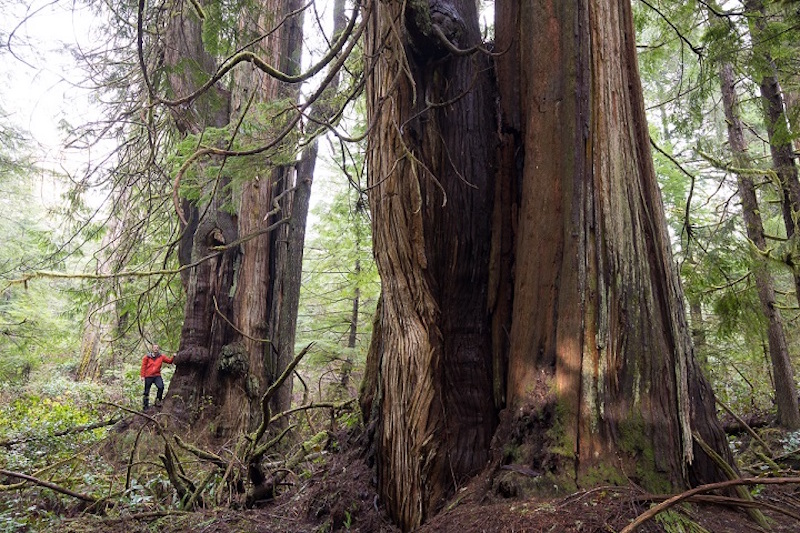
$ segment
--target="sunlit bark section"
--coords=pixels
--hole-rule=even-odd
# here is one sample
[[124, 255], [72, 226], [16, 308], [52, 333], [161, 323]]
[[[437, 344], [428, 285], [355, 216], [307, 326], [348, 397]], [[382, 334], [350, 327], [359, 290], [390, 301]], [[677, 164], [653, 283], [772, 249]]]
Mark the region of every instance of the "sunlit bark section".
[[553, 404], [564, 433], [560, 444], [570, 452], [574, 479], [579, 483], [599, 465], [619, 465], [633, 478], [643, 465], [675, 486], [720, 476], [712, 462], [693, 444], [692, 431], [696, 431], [724, 456], [728, 456], [724, 435], [715, 419], [713, 397], [694, 360], [677, 274], [672, 261], [661, 200], [652, 166], [635, 52], [629, 2], [614, 0], [563, 2], [543, 1], [521, 4], [518, 20], [498, 19], [498, 33], [516, 31], [520, 41], [519, 79], [522, 138], [524, 154], [508, 379], [508, 400], [512, 406], [544, 409]]

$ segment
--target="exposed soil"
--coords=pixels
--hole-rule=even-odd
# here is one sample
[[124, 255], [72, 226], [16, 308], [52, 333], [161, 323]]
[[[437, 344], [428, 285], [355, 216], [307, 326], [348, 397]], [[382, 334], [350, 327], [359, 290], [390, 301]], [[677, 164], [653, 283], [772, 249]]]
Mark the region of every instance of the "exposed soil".
[[[244, 510], [219, 509], [186, 513], [153, 511], [126, 516], [79, 516], [67, 519], [51, 531], [132, 533], [157, 531], [163, 533], [191, 531], [195, 533], [252, 532], [286, 533], [347, 531], [362, 532], [397, 532], [380, 505], [374, 487], [373, 473], [366, 465], [361, 446], [353, 435], [340, 435], [339, 448], [304, 476], [293, 478], [293, 485], [273, 501], [258, 509]], [[484, 477], [478, 476], [470, 485], [459, 490], [444, 510], [419, 529], [419, 533], [436, 532], [470, 533], [491, 532], [569, 533], [618, 532], [654, 503], [635, 487], [602, 487], [548, 499], [503, 498]], [[637, 532], [688, 531], [718, 533], [730, 533], [762, 531], [744, 510], [716, 504], [688, 503], [641, 526]], [[800, 487], [796, 485], [766, 486], [758, 497], [758, 501], [772, 504], [798, 518], [772, 510], [762, 510], [771, 524], [773, 533], [800, 532]], [[705, 529], [690, 529], [691, 522]], [[683, 529], [664, 525], [683, 524]]]

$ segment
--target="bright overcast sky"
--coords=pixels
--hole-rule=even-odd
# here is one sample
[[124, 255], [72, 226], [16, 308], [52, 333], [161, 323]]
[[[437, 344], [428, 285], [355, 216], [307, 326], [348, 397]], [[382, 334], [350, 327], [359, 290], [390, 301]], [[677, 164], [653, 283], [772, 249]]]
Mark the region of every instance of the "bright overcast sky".
[[91, 95], [86, 91], [76, 88], [81, 76], [66, 46], [87, 41], [92, 17], [88, 10], [79, 8], [69, 1], [44, 2], [40, 0], [32, 0], [30, 7], [17, 3], [4, 6], [3, 15], [0, 19], [0, 33], [6, 41], [1, 44], [4, 74], [0, 94], [7, 121], [29, 132], [35, 143], [33, 149], [41, 152], [37, 155], [46, 166], [55, 167], [69, 162], [59, 148], [63, 139], [58, 127], [62, 120], [75, 124], [81, 123], [90, 111], [88, 102]]

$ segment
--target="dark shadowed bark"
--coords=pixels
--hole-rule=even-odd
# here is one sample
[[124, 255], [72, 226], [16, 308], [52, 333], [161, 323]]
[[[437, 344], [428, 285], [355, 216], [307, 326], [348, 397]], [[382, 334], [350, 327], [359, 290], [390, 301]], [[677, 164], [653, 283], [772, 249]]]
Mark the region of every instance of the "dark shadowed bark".
[[[200, 206], [184, 201], [182, 205], [185, 223], [180, 227], [183, 232], [179, 248], [179, 258], [182, 264], [198, 263], [181, 277], [186, 293], [186, 305], [175, 373], [171, 381], [168, 396], [170, 409], [184, 420], [196, 416], [206, 398], [218, 395], [219, 391], [216, 358], [229, 337], [230, 296], [228, 290], [233, 279], [237, 250], [230, 249], [221, 254], [213, 252], [212, 247], [234, 242], [238, 236], [235, 219], [225, 210], [227, 179], [220, 177], [207, 204]], [[195, 92], [215, 69], [214, 59], [205, 51], [202, 41], [202, 26], [195, 10], [187, 3], [176, 1], [170, 14], [165, 32], [165, 63], [170, 94], [179, 97]], [[229, 118], [229, 94], [220, 87], [216, 86], [190, 104], [171, 109], [178, 130], [182, 133], [200, 135], [206, 127], [225, 127]], [[210, 256], [214, 256], [205, 262], [200, 260]]]
[[380, 369], [366, 403], [376, 414], [375, 437], [379, 489], [393, 517], [406, 528], [413, 528], [436, 509], [453, 488], [486, 465], [495, 416], [492, 398], [490, 334], [487, 306], [487, 290], [494, 142], [488, 132], [493, 131], [491, 67], [485, 54], [452, 56], [434, 29], [442, 30], [457, 47], [468, 48], [480, 42], [475, 1], [467, 0], [445, 3], [409, 2], [405, 11], [401, 2], [378, 2], [368, 14], [371, 26], [366, 42], [368, 80], [367, 91], [369, 122], [375, 121], [367, 151], [375, 255], [383, 285], [382, 322], [371, 347], [368, 366]]
[[736, 92], [732, 65], [726, 62], [721, 69], [720, 78], [724, 109], [728, 127], [728, 138], [734, 161], [738, 171], [737, 178], [744, 222], [747, 236], [757, 249], [753, 255], [753, 271], [762, 312], [767, 320], [769, 353], [772, 368], [779, 425], [796, 430], [800, 425], [800, 411], [798, 407], [797, 395], [782, 317], [777, 307], [772, 277], [768, 269], [767, 260], [762, 254], [767, 248], [755, 187], [751, 176], [745, 172], [752, 167], [749, 159], [742, 122], [739, 116], [738, 99]]

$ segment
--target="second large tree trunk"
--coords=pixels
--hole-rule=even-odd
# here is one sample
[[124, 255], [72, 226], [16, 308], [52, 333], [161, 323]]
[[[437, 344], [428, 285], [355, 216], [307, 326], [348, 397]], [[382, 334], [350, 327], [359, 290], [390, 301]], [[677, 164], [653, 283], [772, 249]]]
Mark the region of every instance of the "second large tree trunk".
[[521, 86], [522, 147], [525, 157], [522, 184], [508, 382], [510, 404], [553, 413], [561, 432], [556, 439], [576, 480], [597, 479], [597, 472], [616, 464], [628, 475], [649, 484], [659, 478], [678, 488], [692, 481], [717, 479], [717, 468], [693, 441], [692, 431], [699, 432], [704, 440], [728, 458], [724, 434], [716, 421], [713, 397], [694, 359], [678, 279], [672, 260], [661, 199], [652, 164], [637, 65], [629, 2], [614, 0], [593, 0], [581, 2], [538, 2], [521, 5], [518, 17], [498, 19], [498, 32], [518, 36], [520, 44], [517, 85], [501, 84], [501, 97]]
[[[295, 311], [285, 305], [300, 288], [290, 280], [300, 277], [286, 261], [291, 211], [294, 176], [292, 165], [276, 166], [269, 158], [291, 161], [296, 149], [292, 142], [283, 142], [270, 152], [223, 162], [215, 179], [204, 187], [209, 202], [194, 206], [185, 201], [188, 223], [181, 245], [182, 261], [196, 263], [184, 278], [187, 300], [177, 367], [168, 395], [172, 410], [185, 412], [183, 419], [191, 421], [201, 416], [212, 422], [218, 435], [227, 437], [261, 422], [261, 396], [293, 356]], [[208, 105], [221, 90], [216, 86], [192, 103], [191, 112], [175, 113], [181, 130], [201, 136], [205, 128], [229, 126], [238, 146], [253, 148], [275, 141], [280, 117], [288, 110], [269, 106], [283, 98], [291, 109], [292, 94], [281, 82], [249, 64], [242, 64], [235, 71], [231, 105]], [[301, 29], [300, 0], [263, 0], [256, 11], [242, 11], [239, 36], [251, 50], [272, 66], [289, 74], [297, 73]], [[203, 48], [201, 23], [191, 8], [171, 16], [167, 33], [167, 64], [172, 67], [170, 81], [175, 95], [189, 95], [203, 83], [204, 76], [182, 66], [191, 61], [206, 77], [215, 71], [214, 59]], [[272, 413], [287, 409], [291, 401], [291, 379], [273, 400]], [[216, 148], [231, 148], [232, 142]], [[271, 229], [279, 220], [285, 223]]]

